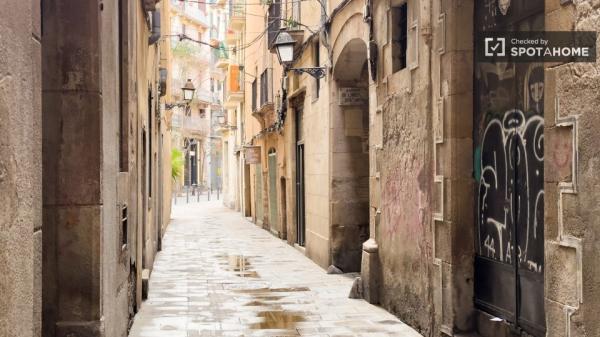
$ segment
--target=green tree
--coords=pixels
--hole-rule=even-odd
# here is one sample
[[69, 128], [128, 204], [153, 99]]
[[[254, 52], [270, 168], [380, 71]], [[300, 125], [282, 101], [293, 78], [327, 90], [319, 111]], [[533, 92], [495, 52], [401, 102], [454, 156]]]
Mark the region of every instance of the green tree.
[[172, 179], [176, 179], [180, 177], [181, 177], [183, 171], [184, 165], [184, 157], [182, 152], [178, 149], [172, 149], [171, 157], [172, 173]]

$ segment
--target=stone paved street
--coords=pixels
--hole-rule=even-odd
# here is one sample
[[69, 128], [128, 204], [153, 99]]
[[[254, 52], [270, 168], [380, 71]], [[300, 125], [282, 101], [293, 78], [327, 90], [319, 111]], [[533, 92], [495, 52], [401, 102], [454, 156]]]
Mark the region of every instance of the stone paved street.
[[135, 319], [130, 337], [187, 336], [341, 336], [386, 336], [419, 337], [418, 333], [384, 310], [361, 300], [347, 299], [354, 275], [329, 275], [297, 250], [246, 220], [237, 213], [221, 206], [220, 201], [202, 202], [174, 206], [173, 219], [163, 241], [163, 250], [158, 255], [150, 281], [150, 293]]

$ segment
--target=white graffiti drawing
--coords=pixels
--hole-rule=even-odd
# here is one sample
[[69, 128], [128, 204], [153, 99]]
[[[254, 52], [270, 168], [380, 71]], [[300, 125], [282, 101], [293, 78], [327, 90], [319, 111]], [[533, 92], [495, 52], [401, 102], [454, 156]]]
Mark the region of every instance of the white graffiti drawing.
[[[543, 245], [543, 207], [544, 202], [543, 179], [543, 117], [536, 114], [526, 115], [520, 110], [514, 109], [506, 112], [500, 117], [489, 120], [486, 125], [481, 144], [481, 156], [480, 161], [481, 173], [479, 181], [478, 212], [480, 247], [480, 254], [501, 262], [512, 263], [514, 255], [522, 267], [535, 272], [542, 272], [543, 260], [543, 250], [534, 249]], [[515, 256], [514, 249], [518, 249]]]

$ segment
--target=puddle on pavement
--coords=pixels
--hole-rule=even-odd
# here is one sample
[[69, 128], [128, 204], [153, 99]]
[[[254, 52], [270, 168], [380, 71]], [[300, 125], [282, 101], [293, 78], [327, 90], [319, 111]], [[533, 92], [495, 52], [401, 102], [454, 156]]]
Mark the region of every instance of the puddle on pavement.
[[311, 290], [307, 287], [291, 287], [287, 288], [272, 288], [268, 290], [271, 292], [300, 292], [309, 291]]
[[283, 311], [264, 311], [258, 313], [257, 317], [262, 318], [262, 322], [255, 323], [250, 325], [250, 329], [292, 329], [296, 327], [296, 323], [305, 321], [304, 316], [298, 313]]
[[296, 292], [301, 292], [310, 291], [310, 288], [306, 287], [300, 287], [278, 288], [267, 288], [263, 287], [261, 288], [239, 289], [233, 291], [240, 293], [251, 294], [255, 297], [259, 298], [259, 296], [273, 296], [267, 294], [271, 293], [275, 293]]
[[[311, 291], [308, 287], [291, 287], [271, 288], [263, 284], [254, 283], [250, 284], [244, 284], [245, 289], [229, 289], [234, 292], [243, 294], [250, 297], [244, 306], [261, 308], [263, 311], [258, 312], [256, 318], [260, 321], [248, 325], [250, 329], [266, 330], [269, 329], [279, 329], [283, 330], [294, 329], [298, 322], [306, 321], [305, 315], [300, 312], [296, 312], [286, 311], [282, 309], [282, 304], [287, 304], [294, 305], [295, 301], [288, 301], [284, 303], [279, 303], [278, 301], [287, 297], [286, 293]], [[239, 277], [250, 278], [260, 278], [259, 274], [252, 269], [252, 265], [248, 257], [241, 255], [219, 255], [215, 256], [222, 261], [219, 264]], [[253, 284], [258, 287], [252, 287]]]
[[233, 271], [235, 275], [240, 277], [247, 278], [259, 278], [259, 274], [256, 271], [252, 270], [251, 264], [248, 257], [241, 255], [221, 255], [217, 257], [220, 257], [224, 258], [228, 261], [221, 263], [221, 265], [225, 265], [227, 270]]

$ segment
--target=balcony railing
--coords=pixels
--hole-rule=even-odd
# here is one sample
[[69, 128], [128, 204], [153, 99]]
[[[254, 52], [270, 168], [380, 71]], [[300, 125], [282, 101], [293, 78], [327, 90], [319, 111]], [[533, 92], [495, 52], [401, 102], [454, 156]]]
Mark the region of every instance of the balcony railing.
[[201, 102], [209, 104], [213, 104], [217, 102], [217, 98], [216, 95], [209, 90], [201, 88], [197, 90], [196, 95], [196, 99]]
[[198, 7], [196, 3], [187, 3], [183, 1], [175, 0], [171, 0], [171, 6], [176, 9], [180, 14], [202, 26], [209, 27], [209, 21], [205, 13]]
[[235, 3], [230, 5], [230, 18], [235, 18], [240, 17], [244, 18], [246, 13], [245, 6], [244, 4], [240, 3]]
[[187, 132], [199, 134], [208, 134], [209, 128], [209, 122], [207, 118], [201, 118], [197, 116], [183, 116], [182, 113], [173, 114], [171, 122], [174, 129], [178, 129], [183, 132]]

